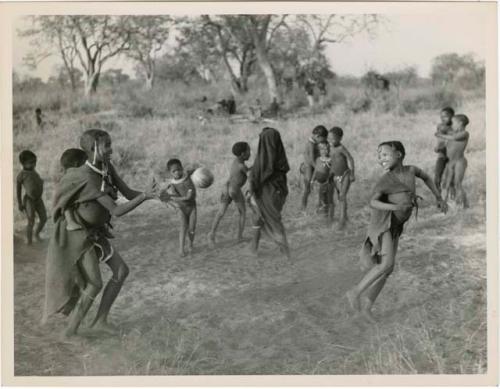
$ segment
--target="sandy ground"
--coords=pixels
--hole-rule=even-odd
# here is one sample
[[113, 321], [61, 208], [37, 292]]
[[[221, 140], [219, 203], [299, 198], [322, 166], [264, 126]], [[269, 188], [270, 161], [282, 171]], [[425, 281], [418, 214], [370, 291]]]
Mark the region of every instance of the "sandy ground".
[[[289, 199], [284, 217], [293, 252], [293, 263], [288, 262], [270, 242], [264, 240], [258, 258], [252, 257], [247, 249], [251, 229], [245, 229], [246, 242], [238, 245], [234, 240], [237, 222], [236, 211], [232, 207], [220, 226], [216, 249], [209, 249], [205, 238], [215, 211], [200, 212], [195, 253], [186, 258], [178, 258], [177, 217], [159, 203], [151, 202], [115, 222], [115, 244], [130, 267], [131, 273], [111, 312], [111, 320], [121, 328], [120, 335], [109, 337], [82, 329], [83, 345], [79, 347], [58, 343], [57, 338], [67, 319], [56, 316], [44, 326], [40, 325], [43, 297], [46, 242], [26, 248], [19, 232], [15, 237], [15, 375], [224, 374], [295, 374], [432, 373], [478, 373], [486, 368], [485, 288], [486, 284], [484, 206], [478, 206], [466, 212], [451, 211], [445, 217], [429, 206], [420, 210], [418, 221], [412, 218], [401, 240], [395, 271], [375, 306], [376, 326], [349, 312], [344, 294], [361, 276], [358, 264], [358, 252], [365, 233], [368, 211], [362, 204], [352, 204], [349, 223], [345, 231], [328, 229], [316, 215], [302, 216], [293, 209], [299, 200], [296, 195]], [[386, 364], [384, 358], [400, 354], [401, 358]], [[110, 275], [108, 269], [103, 269], [105, 281]], [[95, 305], [88, 316], [94, 317]]]

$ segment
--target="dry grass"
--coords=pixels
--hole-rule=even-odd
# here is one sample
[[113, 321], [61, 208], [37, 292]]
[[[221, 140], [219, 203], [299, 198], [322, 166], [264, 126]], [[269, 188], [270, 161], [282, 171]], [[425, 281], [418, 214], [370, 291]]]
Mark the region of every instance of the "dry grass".
[[[376, 163], [376, 147], [383, 140], [400, 139], [408, 149], [406, 163], [417, 165], [431, 174], [434, 162], [434, 134], [439, 111], [423, 110], [401, 116], [396, 107], [386, 113], [375, 110], [354, 114], [347, 103], [355, 88], [346, 86], [337, 102], [323, 113], [290, 115], [272, 125], [281, 131], [292, 170], [289, 175], [291, 192], [284, 215], [297, 264], [291, 266], [277, 257], [274, 246], [263, 241], [262, 257], [256, 260], [231, 242], [236, 222], [233, 212], [222, 222], [218, 248], [209, 251], [204, 241], [218, 202], [220, 185], [227, 175], [231, 145], [236, 141], [247, 140], [255, 153], [259, 133], [264, 124], [232, 123], [227, 118], [214, 118], [203, 126], [196, 117], [197, 108], [188, 103], [200, 94], [177, 86], [155, 101], [154, 117], [134, 118], [124, 116], [113, 102], [106, 111], [88, 114], [66, 110], [46, 112], [53, 123], [43, 135], [36, 132], [26, 111], [15, 120], [14, 154], [27, 147], [35, 151], [39, 158], [38, 171], [46, 180], [46, 200], [49, 204], [58, 168], [58, 157], [65, 148], [77, 146], [77, 138], [86, 127], [99, 125], [111, 133], [114, 149], [113, 160], [127, 181], [139, 188], [153, 175], [164, 178], [166, 159], [177, 156], [187, 163], [203, 163], [216, 174], [215, 186], [199, 193], [198, 252], [186, 262], [176, 258], [176, 217], [153, 201], [116, 222], [117, 244], [132, 269], [131, 275], [112, 311], [113, 319], [122, 324], [121, 336], [103, 339], [88, 336], [81, 351], [57, 344], [54, 338], [65, 322], [55, 320], [46, 327], [37, 326], [43, 296], [31, 291], [43, 289], [44, 247], [28, 249], [15, 240], [16, 375], [267, 374], [478, 374], [486, 371], [485, 161], [484, 100], [464, 97], [458, 110], [469, 115], [471, 138], [467, 154], [469, 165], [464, 186], [474, 207], [465, 213], [452, 209], [448, 216], [437, 216], [430, 192], [420, 186], [419, 191], [426, 198], [417, 222], [412, 219], [402, 239], [396, 269], [376, 305], [380, 326], [369, 325], [347, 313], [342, 294], [358, 280], [357, 254], [367, 221], [366, 196], [380, 171]], [[358, 178], [349, 195], [351, 222], [346, 232], [329, 231], [314, 217], [298, 214], [298, 171], [303, 145], [314, 125], [340, 125], [345, 131], [344, 143], [354, 156]], [[15, 226], [18, 231], [24, 223], [16, 213]], [[179, 104], [167, 107], [176, 97]]]

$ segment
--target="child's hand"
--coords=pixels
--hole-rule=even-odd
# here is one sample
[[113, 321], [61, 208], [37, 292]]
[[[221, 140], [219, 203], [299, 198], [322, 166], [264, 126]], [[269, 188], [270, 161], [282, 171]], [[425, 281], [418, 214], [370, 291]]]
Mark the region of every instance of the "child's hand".
[[438, 199], [437, 201], [437, 205], [438, 209], [439, 209], [445, 214], [447, 213], [448, 209], [448, 204], [442, 199]]
[[159, 193], [159, 197], [160, 201], [164, 202], [168, 202], [169, 201], [171, 197], [167, 190], [163, 190]]
[[158, 195], [158, 191], [159, 189], [155, 179], [153, 178], [150, 183], [146, 188], [144, 192], [146, 199], [152, 199], [157, 197]]

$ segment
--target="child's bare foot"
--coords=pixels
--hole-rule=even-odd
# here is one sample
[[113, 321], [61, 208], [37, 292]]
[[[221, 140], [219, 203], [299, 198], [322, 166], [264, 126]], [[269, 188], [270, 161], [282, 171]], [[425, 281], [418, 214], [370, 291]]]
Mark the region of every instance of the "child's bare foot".
[[109, 323], [103, 321], [99, 321], [92, 325], [92, 330], [103, 332], [111, 335], [115, 335], [119, 334], [120, 331], [118, 327]]
[[186, 255], [186, 251], [182, 250], [179, 252], [179, 256], [182, 258], [186, 257], [187, 253]]
[[61, 343], [69, 345], [77, 346], [81, 346], [83, 342], [82, 343], [82, 339], [79, 338], [76, 333], [68, 333], [65, 331], [59, 336], [58, 341]]
[[360, 305], [359, 296], [352, 290], [351, 290], [346, 293], [346, 297], [352, 310], [358, 312], [359, 312], [361, 308]]
[[210, 248], [215, 248], [215, 237], [213, 233], [211, 232], [207, 235], [208, 243], [208, 244]]
[[33, 242], [31, 240], [27, 239], [26, 238], [25, 243], [26, 245], [31, 246], [32, 246]]
[[369, 322], [376, 325], [377, 321], [372, 314], [371, 310], [369, 309], [363, 308], [361, 312], [364, 318]]
[[39, 234], [38, 234], [36, 235], [35, 236], [35, 240], [38, 242], [42, 242], [46, 239], [43, 237]]

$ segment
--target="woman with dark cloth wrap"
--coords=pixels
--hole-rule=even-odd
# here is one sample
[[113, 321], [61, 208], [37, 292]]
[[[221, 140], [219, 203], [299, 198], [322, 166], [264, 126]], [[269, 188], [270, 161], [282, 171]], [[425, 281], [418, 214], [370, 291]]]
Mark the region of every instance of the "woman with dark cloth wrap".
[[253, 225], [253, 231], [252, 252], [257, 252], [262, 230], [280, 247], [280, 251], [290, 259], [290, 253], [285, 230], [281, 218], [281, 212], [288, 194], [286, 174], [290, 169], [280, 134], [275, 128], [265, 127], [259, 137], [259, 143], [254, 163], [251, 169], [249, 177], [249, 203], [254, 214]]

